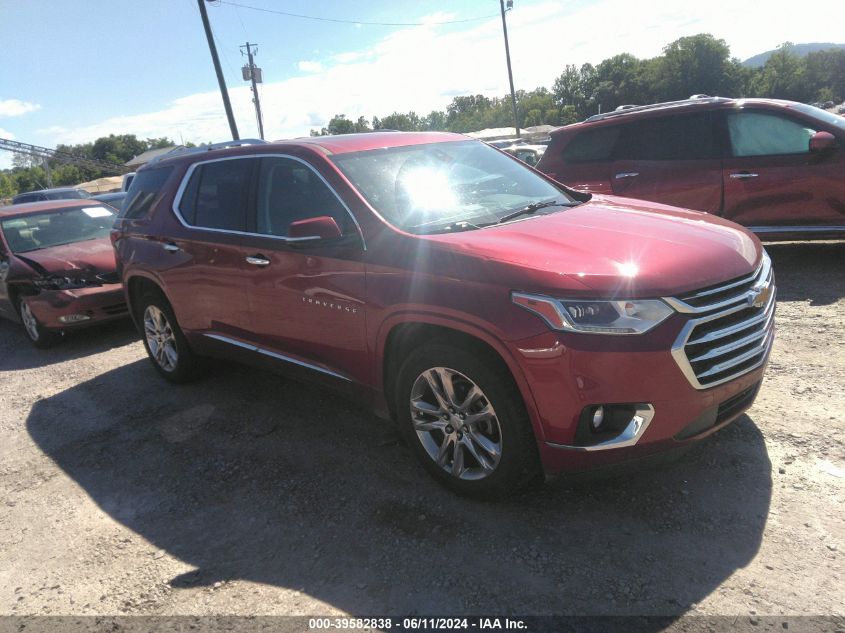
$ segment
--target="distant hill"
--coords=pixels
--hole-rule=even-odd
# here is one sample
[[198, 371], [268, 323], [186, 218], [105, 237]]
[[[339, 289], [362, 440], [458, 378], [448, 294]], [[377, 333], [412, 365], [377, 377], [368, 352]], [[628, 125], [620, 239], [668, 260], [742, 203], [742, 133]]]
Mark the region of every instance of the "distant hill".
[[[807, 43], [803, 44], [794, 44], [792, 51], [801, 58], [811, 53], [833, 48], [845, 49], [845, 44], [825, 43]], [[766, 52], [756, 55], [742, 62], [742, 66], [753, 68], [761, 68], [776, 50], [771, 50]]]

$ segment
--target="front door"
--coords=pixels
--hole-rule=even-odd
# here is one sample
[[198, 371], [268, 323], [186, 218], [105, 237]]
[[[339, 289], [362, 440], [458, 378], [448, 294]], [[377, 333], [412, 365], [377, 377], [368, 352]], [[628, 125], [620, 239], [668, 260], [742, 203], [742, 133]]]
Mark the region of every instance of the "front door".
[[727, 114], [727, 127], [730, 143], [731, 156], [724, 161], [724, 216], [747, 227], [808, 227], [818, 225], [841, 225], [845, 216], [845, 157], [841, 150], [821, 155], [809, 152], [809, 140], [818, 130], [818, 126], [803, 120], [764, 110], [745, 109]]
[[[245, 244], [248, 259], [246, 275], [254, 342], [260, 353], [343, 380], [365, 381], [367, 351], [365, 341], [365, 281], [362, 238], [349, 212], [331, 188], [309, 164], [295, 157], [276, 156], [260, 158], [253, 218]], [[296, 241], [288, 238], [289, 223], [316, 216], [329, 216], [335, 219], [344, 234], [341, 238]]]

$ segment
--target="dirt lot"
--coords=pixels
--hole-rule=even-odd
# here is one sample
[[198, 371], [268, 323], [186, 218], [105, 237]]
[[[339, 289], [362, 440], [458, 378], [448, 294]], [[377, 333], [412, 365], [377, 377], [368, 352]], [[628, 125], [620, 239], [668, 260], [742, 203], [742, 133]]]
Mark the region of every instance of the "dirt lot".
[[183, 387], [169, 386], [154, 373], [129, 323], [76, 335], [48, 353], [31, 349], [17, 325], [0, 324], [0, 614], [618, 614], [842, 614], [845, 603], [845, 446], [845, 243], [769, 245], [779, 283], [778, 334], [763, 390], [750, 413], [673, 464], [600, 481], [562, 481], [502, 504], [475, 503], [452, 496], [430, 480], [387, 424], [322, 391], [243, 367], [222, 368], [206, 381]]

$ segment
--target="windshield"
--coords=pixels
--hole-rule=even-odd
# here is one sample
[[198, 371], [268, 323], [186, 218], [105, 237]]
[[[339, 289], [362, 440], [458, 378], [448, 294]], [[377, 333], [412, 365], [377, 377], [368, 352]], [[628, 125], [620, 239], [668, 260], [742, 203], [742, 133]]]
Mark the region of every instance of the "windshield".
[[503, 217], [534, 203], [554, 201], [562, 205], [571, 205], [574, 201], [559, 189], [521, 164], [481, 142], [468, 141], [407, 146], [337, 155], [332, 160], [372, 206], [389, 222], [409, 232], [426, 233], [470, 229], [496, 223]]
[[104, 206], [96, 206], [43, 212], [10, 218], [2, 220], [2, 230], [11, 251], [15, 253], [23, 253], [65, 244], [84, 241], [108, 236], [115, 218], [113, 211]]
[[835, 126], [841, 129], [845, 129], [845, 117], [836, 115], [816, 107], [804, 104], [795, 104], [790, 107], [798, 111], [821, 121], [829, 125]]

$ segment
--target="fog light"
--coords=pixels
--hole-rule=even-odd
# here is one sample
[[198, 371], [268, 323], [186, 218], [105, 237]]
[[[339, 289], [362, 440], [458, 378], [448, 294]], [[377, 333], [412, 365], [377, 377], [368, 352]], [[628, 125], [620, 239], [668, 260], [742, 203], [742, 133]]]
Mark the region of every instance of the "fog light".
[[63, 323], [75, 323], [88, 320], [92, 317], [84, 314], [71, 314], [69, 315], [64, 315], [59, 317], [59, 321]]
[[604, 420], [604, 406], [599, 406], [594, 410], [592, 418], [592, 426], [594, 430], [598, 430], [602, 424]]

